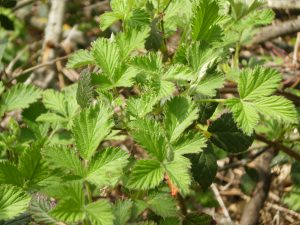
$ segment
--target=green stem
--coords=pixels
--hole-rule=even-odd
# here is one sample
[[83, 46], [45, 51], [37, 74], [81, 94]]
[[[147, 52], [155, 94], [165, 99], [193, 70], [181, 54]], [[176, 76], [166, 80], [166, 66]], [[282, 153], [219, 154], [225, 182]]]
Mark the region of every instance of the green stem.
[[240, 48], [240, 44], [238, 41], [236, 44], [235, 54], [234, 55], [233, 66], [237, 68], [239, 67], [239, 56]]
[[227, 101], [227, 99], [197, 99], [198, 102], [214, 102], [223, 103]]
[[87, 193], [88, 201], [90, 204], [92, 201], [92, 192], [91, 192], [89, 184], [86, 182], [85, 183], [85, 188]]

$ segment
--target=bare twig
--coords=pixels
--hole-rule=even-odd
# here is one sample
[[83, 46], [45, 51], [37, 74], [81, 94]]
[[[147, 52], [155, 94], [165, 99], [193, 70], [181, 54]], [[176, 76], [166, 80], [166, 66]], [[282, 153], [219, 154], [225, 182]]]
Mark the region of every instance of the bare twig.
[[45, 67], [51, 65], [52, 65], [58, 61], [61, 61], [67, 59], [69, 56], [68, 55], [66, 56], [59, 57], [53, 60], [49, 61], [45, 63], [39, 64], [35, 66], [28, 68], [18, 73], [19, 74], [14, 75], [13, 79], [17, 78], [17, 77], [30, 72], [34, 71], [43, 67]]
[[[51, 6], [48, 18], [48, 22], [45, 31], [45, 36], [43, 46], [43, 51], [41, 63], [43, 64], [53, 60], [57, 57], [57, 49], [59, 48], [59, 44], [61, 39], [62, 32], [62, 28], [64, 17], [65, 12], [66, 0], [51, 0]], [[51, 64], [48, 68], [44, 66], [41, 70], [37, 71], [37, 76], [34, 80], [35, 84], [43, 88], [47, 87], [52, 81], [56, 73], [56, 69], [55, 65]]]
[[289, 209], [283, 207], [277, 204], [272, 203], [268, 202], [266, 202], [266, 205], [269, 207], [282, 212], [289, 214], [299, 219], [300, 219], [300, 214], [296, 212]]
[[298, 0], [268, 0], [268, 5], [270, 8], [281, 9], [300, 9], [300, 1]]
[[285, 35], [286, 35], [299, 32], [300, 30], [300, 17], [296, 18], [298, 19], [291, 20], [284, 22], [277, 23], [269, 26], [264, 27], [258, 32], [254, 38], [252, 43], [257, 44]]
[[25, 1], [20, 1], [12, 10], [12, 11], [16, 11], [22, 8], [35, 2], [37, 2], [37, 0], [23, 0]]
[[238, 167], [245, 166], [254, 160], [266, 151], [269, 148], [264, 148], [260, 150], [255, 153], [256, 154], [251, 155], [245, 159], [239, 161], [234, 163], [229, 164], [219, 168], [218, 170], [221, 171], [229, 169], [237, 168]]
[[271, 170], [270, 165], [271, 161], [275, 154], [275, 152], [273, 148], [271, 148], [259, 157], [256, 166], [259, 176], [259, 181], [258, 181], [251, 199], [245, 207], [242, 216], [240, 225], [256, 225], [259, 219], [260, 211], [263, 207], [265, 201], [268, 195], [269, 190], [271, 181]]
[[213, 191], [216, 198], [216, 199], [221, 207], [224, 215], [227, 221], [227, 222], [232, 223], [232, 220], [226, 207], [223, 201], [219, 191], [215, 184], [213, 184], [211, 185], [212, 191]]
[[265, 143], [273, 147], [277, 150], [281, 150], [282, 151], [288, 155], [299, 161], [300, 161], [300, 154], [286, 146], [280, 143], [275, 141], [271, 141], [265, 138], [264, 136], [260, 135], [256, 135], [256, 139]]

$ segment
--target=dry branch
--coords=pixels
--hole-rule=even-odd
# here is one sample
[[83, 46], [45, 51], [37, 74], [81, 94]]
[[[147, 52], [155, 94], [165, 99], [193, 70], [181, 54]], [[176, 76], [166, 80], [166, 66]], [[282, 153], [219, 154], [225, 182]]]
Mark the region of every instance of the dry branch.
[[[66, 0], [51, 0], [51, 6], [48, 18], [48, 22], [45, 31], [45, 36], [43, 44], [43, 53], [41, 63], [44, 64], [49, 62], [55, 59], [57, 55], [57, 51], [61, 38], [62, 32], [62, 28], [64, 17], [66, 2]], [[50, 67], [45, 67], [38, 72], [38, 76], [35, 80], [35, 83], [39, 86], [43, 88], [47, 87], [54, 77], [56, 72], [55, 65], [48, 66]]]
[[268, 195], [269, 190], [271, 181], [271, 172], [270, 165], [271, 161], [274, 156], [275, 152], [273, 148], [271, 148], [260, 156], [256, 164], [256, 168], [258, 172], [259, 176], [259, 181], [258, 181], [252, 197], [248, 204], [245, 206], [241, 220], [241, 225], [256, 225], [259, 219], [260, 211], [263, 207], [265, 201]]
[[275, 38], [286, 35], [296, 33], [300, 31], [300, 17], [299, 17], [296, 19], [278, 23], [268, 26], [262, 28], [255, 36], [252, 43], [254, 44], [258, 44]]
[[298, 0], [268, 0], [268, 7], [276, 9], [300, 9], [300, 1]]

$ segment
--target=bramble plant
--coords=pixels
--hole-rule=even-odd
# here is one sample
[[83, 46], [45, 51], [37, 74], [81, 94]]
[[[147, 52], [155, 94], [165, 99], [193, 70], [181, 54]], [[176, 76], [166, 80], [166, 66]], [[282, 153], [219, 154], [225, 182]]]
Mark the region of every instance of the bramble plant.
[[[1, 82], [0, 91], [1, 95], [0, 112], [2, 118], [7, 112], [23, 109], [21, 123], [11, 119], [6, 130], [0, 134], [1, 157], [0, 176], [0, 224], [25, 224], [31, 221], [42, 224], [64, 224], [105, 225], [145, 224], [173, 225], [214, 224], [214, 220], [208, 215], [200, 213], [190, 205], [185, 207], [185, 198], [209, 187], [214, 179], [218, 168], [215, 149], [220, 148], [231, 154], [246, 151], [254, 142], [256, 125], [274, 121], [291, 126], [297, 123], [297, 113], [292, 103], [283, 97], [272, 95], [280, 85], [281, 75], [276, 70], [250, 64], [242, 68], [239, 59], [240, 47], [248, 43], [258, 26], [270, 23], [275, 15], [271, 10], [261, 8], [262, 2], [255, 0], [250, 3], [242, 0], [139, 0], [111, 0], [111, 10], [100, 16], [100, 29], [105, 30], [115, 23], [121, 21], [122, 31], [107, 38], [99, 38], [92, 43], [90, 49], [76, 51], [70, 58], [67, 65], [71, 68], [83, 68], [78, 83], [59, 91], [53, 90], [41, 90], [31, 85], [19, 84], [7, 89]], [[238, 95], [222, 95], [219, 91], [226, 82], [237, 83]], [[172, 50], [168, 40], [176, 34], [181, 38]]]

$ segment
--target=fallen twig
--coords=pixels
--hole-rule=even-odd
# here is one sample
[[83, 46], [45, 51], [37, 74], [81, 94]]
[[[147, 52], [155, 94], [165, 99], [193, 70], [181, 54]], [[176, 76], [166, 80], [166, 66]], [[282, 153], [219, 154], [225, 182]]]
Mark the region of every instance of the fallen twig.
[[270, 148], [270, 149], [262, 154], [258, 159], [256, 166], [259, 176], [259, 181], [258, 181], [254, 191], [251, 199], [245, 207], [243, 211], [243, 212], [240, 225], [256, 225], [259, 219], [260, 211], [263, 207], [265, 201], [268, 195], [269, 190], [271, 181], [271, 170], [270, 165], [271, 161], [275, 154], [274, 148]]
[[254, 44], [258, 44], [275, 38], [286, 35], [299, 32], [300, 30], [300, 17], [299, 17], [296, 19], [278, 23], [268, 26], [264, 27], [257, 33], [253, 39], [252, 43]]
[[275, 141], [271, 141], [265, 138], [264, 136], [256, 134], [256, 139], [265, 143], [273, 147], [277, 150], [281, 150], [282, 151], [288, 155], [299, 161], [300, 161], [300, 154], [286, 146], [280, 143]]

